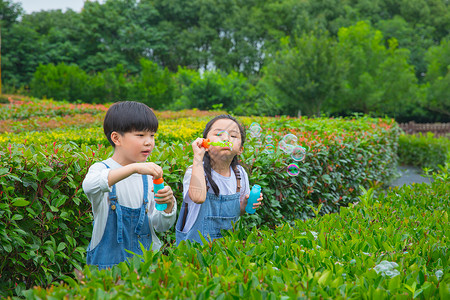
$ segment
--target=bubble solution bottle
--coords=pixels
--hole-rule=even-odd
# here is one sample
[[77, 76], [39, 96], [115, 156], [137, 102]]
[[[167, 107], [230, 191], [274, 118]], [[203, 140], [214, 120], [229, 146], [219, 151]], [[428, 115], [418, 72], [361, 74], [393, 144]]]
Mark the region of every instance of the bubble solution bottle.
[[245, 210], [246, 212], [250, 214], [254, 214], [256, 210], [253, 208], [253, 204], [256, 203], [258, 198], [260, 198], [261, 188], [259, 185], [254, 185], [251, 190]]
[[[155, 179], [153, 180], [154, 190], [154, 194], [155, 196], [158, 192], [160, 190], [164, 188], [164, 181], [162, 177], [161, 178]], [[155, 203], [155, 208], [160, 211], [162, 211], [166, 209], [167, 208], [167, 204], [161, 204]], [[159, 198], [154, 197], [157, 199]]]

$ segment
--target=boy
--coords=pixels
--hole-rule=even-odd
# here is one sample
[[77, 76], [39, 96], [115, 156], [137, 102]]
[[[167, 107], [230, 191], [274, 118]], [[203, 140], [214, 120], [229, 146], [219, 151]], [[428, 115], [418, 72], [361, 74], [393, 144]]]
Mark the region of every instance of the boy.
[[[177, 209], [172, 189], [167, 185], [154, 196], [153, 185], [150, 175], [155, 179], [161, 178], [163, 174], [162, 168], [151, 162], [145, 162], [155, 146], [154, 136], [158, 127], [158, 121], [152, 110], [144, 104], [132, 101], [114, 103], [106, 113], [103, 126], [105, 135], [114, 149], [113, 156], [102, 162], [98, 162], [91, 166], [83, 182], [83, 189], [91, 203], [94, 217], [94, 224], [92, 237], [87, 250], [87, 264], [97, 266], [101, 269], [110, 268], [132, 256], [126, 249], [138, 254], [142, 254], [140, 243], [148, 250], [153, 242], [152, 250], [157, 251], [161, 247], [161, 243], [155, 234], [155, 230], [159, 232], [168, 230], [175, 222]], [[168, 205], [164, 211], [155, 210], [155, 202]]]

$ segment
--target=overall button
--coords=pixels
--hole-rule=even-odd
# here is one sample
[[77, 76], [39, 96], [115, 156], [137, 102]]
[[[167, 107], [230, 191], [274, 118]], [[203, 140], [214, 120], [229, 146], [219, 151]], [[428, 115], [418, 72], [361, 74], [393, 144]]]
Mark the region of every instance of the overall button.
[[114, 210], [116, 209], [116, 206], [115, 205], [111, 205], [111, 209]]

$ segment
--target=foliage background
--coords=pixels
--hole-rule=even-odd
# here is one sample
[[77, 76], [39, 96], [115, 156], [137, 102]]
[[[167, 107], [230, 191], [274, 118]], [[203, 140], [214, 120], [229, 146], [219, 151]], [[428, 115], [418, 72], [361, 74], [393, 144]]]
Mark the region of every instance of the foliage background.
[[[85, 252], [92, 229], [92, 219], [90, 205], [80, 186], [89, 166], [112, 155], [112, 150], [104, 136], [101, 125], [108, 104], [82, 104], [23, 98], [10, 98], [9, 104], [0, 104], [0, 174], [0, 256], [4, 258], [0, 266], [0, 286], [7, 294], [20, 292], [35, 285], [45, 286], [72, 274], [73, 269], [80, 270], [85, 261]], [[376, 119], [367, 117], [351, 118], [324, 118], [256, 117], [239, 117], [247, 129], [254, 121], [262, 125], [263, 131], [260, 139], [249, 139], [244, 146], [246, 150], [241, 158], [241, 163], [247, 170], [251, 184], [259, 183], [264, 190], [266, 206], [256, 214], [242, 217], [242, 223], [249, 227], [264, 226], [274, 229], [283, 222], [293, 224], [296, 219], [304, 220], [339, 210], [358, 200], [362, 186], [366, 188], [386, 182], [394, 175], [397, 158], [399, 128], [392, 119]], [[150, 159], [163, 167], [165, 182], [171, 186], [180, 207], [182, 199], [182, 178], [192, 159], [189, 149], [190, 143], [194, 138], [200, 136], [205, 125], [211, 117], [224, 112], [191, 110], [187, 111], [155, 111], [161, 122], [156, 138], [157, 143]], [[288, 176], [286, 170], [292, 159], [278, 150], [274, 153], [265, 152], [266, 139], [270, 134], [275, 145], [287, 133], [297, 136], [299, 144], [307, 148], [307, 155], [304, 161], [299, 163], [299, 175], [295, 177]], [[159, 234], [165, 245], [162, 252], [169, 251], [174, 241], [174, 230]]]
[[450, 3], [445, 0], [291, 0], [287, 1], [265, 0], [242, 1], [238, 0], [108, 0], [103, 3], [86, 1], [81, 12], [53, 10], [24, 14], [20, 6], [10, 0], [1, 0], [2, 50], [2, 79], [4, 92], [20, 91], [40, 98], [44, 97], [75, 102], [103, 103], [126, 99], [144, 102], [156, 109], [183, 109], [190, 108], [209, 109], [220, 106], [241, 115], [318, 115], [346, 116], [359, 112], [382, 117], [387, 115], [399, 121], [446, 122], [450, 121], [450, 68]]

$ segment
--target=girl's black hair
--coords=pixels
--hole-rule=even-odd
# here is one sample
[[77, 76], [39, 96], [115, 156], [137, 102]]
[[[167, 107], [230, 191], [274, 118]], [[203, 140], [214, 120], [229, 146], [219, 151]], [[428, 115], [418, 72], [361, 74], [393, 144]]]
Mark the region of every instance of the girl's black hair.
[[114, 147], [116, 146], [111, 139], [111, 133], [115, 131], [123, 135], [125, 133], [133, 131], [147, 131], [156, 132], [158, 128], [158, 121], [152, 110], [146, 105], [142, 103], [133, 101], [124, 101], [115, 103], [108, 109], [103, 124], [104, 132], [110, 144]]
[[[230, 115], [219, 115], [210, 120], [206, 125], [203, 134], [203, 138], [207, 138], [207, 135], [211, 129], [212, 125], [219, 119], [229, 119], [235, 122], [238, 126], [240, 132], [241, 140], [241, 146], [243, 146], [245, 142], [246, 137], [244, 128], [235, 118]], [[211, 170], [211, 160], [208, 152], [206, 152], [203, 159], [204, 164], [204, 168], [206, 175], [207, 181], [209, 182], [214, 193], [217, 197], [219, 194], [219, 189], [217, 185], [214, 181], [212, 177]], [[236, 175], [237, 173], [237, 165], [239, 165], [238, 156], [237, 154], [231, 162], [231, 166]]]

